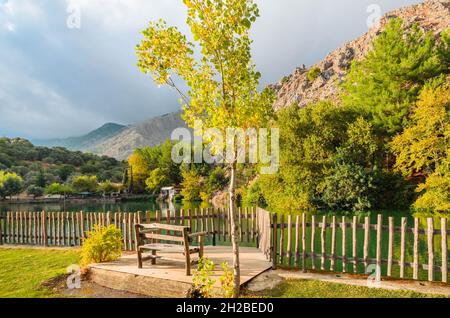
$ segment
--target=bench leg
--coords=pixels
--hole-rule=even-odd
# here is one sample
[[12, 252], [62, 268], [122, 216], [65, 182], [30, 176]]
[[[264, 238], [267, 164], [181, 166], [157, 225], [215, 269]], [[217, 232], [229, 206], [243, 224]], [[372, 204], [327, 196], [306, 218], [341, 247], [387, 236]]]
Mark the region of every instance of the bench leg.
[[186, 253], [186, 276], [191, 276], [191, 265], [190, 254], [188, 253]]
[[[152, 258], [151, 263], [152, 265], [156, 265], [156, 258]], [[156, 251], [154, 250], [152, 250], [152, 256], [156, 256]]]
[[138, 268], [141, 269], [143, 268], [142, 259], [142, 253], [140, 249], [141, 248], [137, 248], [138, 260]]

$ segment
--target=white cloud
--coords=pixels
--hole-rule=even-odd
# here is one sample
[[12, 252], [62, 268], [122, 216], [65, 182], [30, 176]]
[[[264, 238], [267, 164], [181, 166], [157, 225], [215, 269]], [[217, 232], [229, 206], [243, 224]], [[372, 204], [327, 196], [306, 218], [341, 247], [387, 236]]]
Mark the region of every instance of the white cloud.
[[15, 30], [15, 25], [13, 23], [7, 22], [6, 22], [4, 26], [6, 29], [7, 30], [11, 32], [14, 32]]

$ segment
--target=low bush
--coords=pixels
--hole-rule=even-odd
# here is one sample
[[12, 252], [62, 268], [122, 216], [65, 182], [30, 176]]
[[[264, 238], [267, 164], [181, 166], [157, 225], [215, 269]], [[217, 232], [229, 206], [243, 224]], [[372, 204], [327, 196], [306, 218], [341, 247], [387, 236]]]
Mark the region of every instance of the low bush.
[[121, 256], [122, 250], [122, 233], [114, 224], [107, 227], [99, 225], [95, 225], [93, 231], [89, 232], [88, 237], [83, 243], [81, 253], [81, 265], [85, 267], [90, 264], [95, 263], [102, 263], [116, 260]]

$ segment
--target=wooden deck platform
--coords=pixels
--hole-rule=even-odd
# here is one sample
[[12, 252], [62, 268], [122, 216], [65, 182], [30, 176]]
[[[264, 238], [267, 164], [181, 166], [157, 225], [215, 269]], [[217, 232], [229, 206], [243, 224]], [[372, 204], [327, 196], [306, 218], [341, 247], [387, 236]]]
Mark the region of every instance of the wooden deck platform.
[[[100, 285], [108, 288], [146, 295], [156, 297], [177, 297], [184, 298], [192, 283], [192, 276], [186, 276], [183, 262], [162, 259], [157, 261], [157, 265], [151, 265], [150, 261], [145, 261], [143, 269], [138, 269], [137, 264], [137, 256], [134, 254], [123, 255], [121, 259], [115, 262], [95, 265], [91, 265], [91, 280]], [[245, 284], [260, 274], [271, 268], [271, 262], [264, 256], [262, 252], [255, 248], [240, 247], [241, 276], [241, 285]], [[233, 264], [231, 247], [217, 246], [215, 247], [209, 246], [205, 248], [205, 256], [216, 264], [215, 273], [213, 277], [216, 281], [216, 288], [220, 287], [219, 277], [223, 274], [219, 264], [226, 262]], [[159, 255], [173, 259], [178, 259], [183, 260], [183, 256], [179, 254], [171, 254], [157, 253]]]

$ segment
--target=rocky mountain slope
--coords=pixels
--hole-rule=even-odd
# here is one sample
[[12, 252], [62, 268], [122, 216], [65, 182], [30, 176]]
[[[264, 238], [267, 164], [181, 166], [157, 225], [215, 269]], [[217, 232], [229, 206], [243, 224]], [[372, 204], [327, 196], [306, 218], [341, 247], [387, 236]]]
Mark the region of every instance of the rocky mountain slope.
[[32, 143], [37, 146], [52, 147], [62, 147], [66, 148], [70, 150], [77, 150], [86, 151], [92, 149], [96, 145], [108, 139], [114, 137], [128, 127], [123, 125], [112, 123], [107, 123], [101, 127], [85, 135], [76, 137], [72, 137], [61, 139], [36, 140], [32, 140]]
[[121, 160], [126, 160], [135, 148], [147, 146], [154, 146], [162, 143], [171, 136], [173, 130], [180, 127], [186, 127], [184, 122], [181, 118], [181, 112], [175, 112], [150, 119], [129, 127], [113, 137], [93, 147], [92, 151], [97, 154], [109, 156]]
[[[278, 83], [270, 86], [276, 91], [278, 97], [274, 107], [277, 110], [290, 105], [296, 104], [300, 107], [322, 100], [330, 99], [337, 102], [339, 95], [339, 85], [343, 80], [347, 74], [353, 60], [359, 60], [363, 58], [372, 47], [372, 43], [374, 39], [384, 28], [389, 19], [399, 17], [405, 22], [405, 26], [408, 27], [417, 22], [424, 29], [438, 34], [450, 26], [450, 1], [446, 0], [426, 0], [422, 3], [402, 8], [388, 13], [381, 19], [380, 23], [374, 26], [365, 34], [359, 38], [344, 45], [340, 48], [331, 53], [321, 62], [308, 68], [303, 66], [296, 69], [294, 73], [284, 78]], [[308, 74], [311, 70], [315, 70], [318, 74], [317, 78], [313, 81], [308, 80]]]

